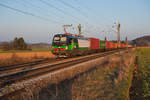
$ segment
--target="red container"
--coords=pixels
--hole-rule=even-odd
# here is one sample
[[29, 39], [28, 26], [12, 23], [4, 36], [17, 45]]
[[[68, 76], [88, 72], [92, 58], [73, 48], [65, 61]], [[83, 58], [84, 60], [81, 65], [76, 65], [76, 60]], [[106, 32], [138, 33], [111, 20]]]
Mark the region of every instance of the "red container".
[[88, 38], [90, 41], [90, 48], [93, 49], [99, 49], [100, 47], [100, 40], [95, 38], [90, 38], [92, 37]]
[[124, 48], [124, 44], [122, 42], [121, 44], [121, 48]]
[[125, 44], [125, 49], [127, 46], [127, 44]]
[[110, 43], [110, 41], [106, 41], [106, 48], [111, 48]]
[[110, 48], [113, 48], [113, 42], [110, 42]]
[[117, 48], [117, 43], [113, 43], [115, 44], [115, 48]]
[[120, 47], [122, 48], [122, 43], [120, 43]]
[[125, 48], [125, 44], [123, 44], [123, 48]]
[[115, 43], [112, 42], [112, 48], [115, 48]]
[[123, 44], [123, 48], [125, 48], [125, 44]]
[[115, 46], [115, 43], [113, 43], [113, 48], [117, 48]]

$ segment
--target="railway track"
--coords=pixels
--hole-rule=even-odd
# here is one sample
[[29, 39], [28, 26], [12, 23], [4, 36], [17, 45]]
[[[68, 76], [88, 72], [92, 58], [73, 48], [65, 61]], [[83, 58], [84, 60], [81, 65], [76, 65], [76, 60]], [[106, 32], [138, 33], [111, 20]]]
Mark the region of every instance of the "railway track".
[[27, 63], [15, 64], [16, 65], [2, 66], [0, 68], [0, 76], [4, 74], [15, 73], [15, 72], [24, 70], [31, 69], [37, 66], [42, 65], [49, 63], [50, 63], [63, 60], [64, 59], [68, 59], [66, 58], [53, 58], [49, 59], [44, 59], [32, 62]]
[[[23, 80], [34, 78], [41, 75], [51, 72], [61, 69], [69, 67], [73, 65], [74, 65], [84, 62], [94, 59], [105, 56], [109, 54], [111, 54], [117, 52], [118, 52], [118, 50], [113, 50], [114, 51], [110, 51], [102, 53], [95, 54], [86, 56], [73, 58], [71, 59], [67, 59], [67, 61], [60, 61], [57, 63], [50, 64], [46, 65], [43, 65], [39, 67], [35, 67], [31, 69], [22, 70], [17, 72], [3, 75], [0, 76], [0, 88], [5, 87], [7, 85], [13, 84], [14, 83], [19, 82]], [[122, 50], [119, 50], [119, 52], [120, 51]]]
[[22, 67], [27, 66], [32, 66], [44, 63], [50, 62], [51, 60], [51, 62], [54, 61], [59, 60], [55, 58], [51, 58], [53, 59], [44, 59], [36, 61], [24, 63], [16, 64], [5, 66], [0, 66], [0, 72], [7, 71], [7, 70], [11, 70]]

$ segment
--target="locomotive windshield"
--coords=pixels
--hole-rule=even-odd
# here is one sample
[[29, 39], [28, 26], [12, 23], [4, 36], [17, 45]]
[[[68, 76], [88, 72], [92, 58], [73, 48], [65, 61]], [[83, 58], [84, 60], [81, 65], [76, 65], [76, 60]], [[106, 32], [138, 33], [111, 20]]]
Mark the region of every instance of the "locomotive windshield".
[[61, 37], [57, 36], [55, 37], [54, 38], [54, 42], [66, 42], [67, 41], [67, 37]]
[[54, 42], [59, 42], [60, 41], [60, 37], [54, 37]]
[[66, 42], [67, 41], [67, 37], [61, 37], [60, 40], [62, 42]]
[[53, 39], [53, 45], [63, 45], [67, 43], [67, 37], [62, 35], [55, 35]]

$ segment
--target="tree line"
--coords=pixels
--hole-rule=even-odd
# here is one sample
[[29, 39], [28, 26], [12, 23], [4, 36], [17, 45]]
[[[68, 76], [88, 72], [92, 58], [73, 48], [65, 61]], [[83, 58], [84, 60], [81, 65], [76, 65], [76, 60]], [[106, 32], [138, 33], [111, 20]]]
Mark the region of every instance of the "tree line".
[[1, 45], [2, 50], [6, 51], [9, 50], [32, 50], [30, 48], [27, 44], [27, 42], [26, 44], [23, 38], [24, 37], [17, 38], [16, 36], [13, 41], [9, 42], [3, 42]]

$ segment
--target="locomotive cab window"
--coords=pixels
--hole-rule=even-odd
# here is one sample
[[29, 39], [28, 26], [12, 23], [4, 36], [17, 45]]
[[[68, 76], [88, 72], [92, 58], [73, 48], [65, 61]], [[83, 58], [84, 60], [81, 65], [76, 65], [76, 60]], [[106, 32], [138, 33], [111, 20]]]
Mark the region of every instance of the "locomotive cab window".
[[63, 35], [55, 35], [53, 39], [53, 44], [51, 45], [57, 45], [61, 46], [62, 45], [66, 45], [67, 43], [67, 37]]
[[67, 38], [68, 37], [61, 37], [60, 41], [62, 42], [66, 42]]
[[53, 40], [55, 42], [66, 42], [67, 41], [67, 37], [65, 36], [61, 36], [57, 35], [59, 36], [55, 36]]
[[60, 37], [54, 37], [54, 42], [59, 42], [60, 41]]

